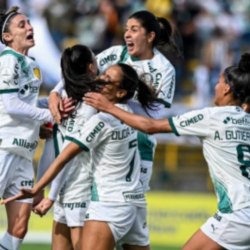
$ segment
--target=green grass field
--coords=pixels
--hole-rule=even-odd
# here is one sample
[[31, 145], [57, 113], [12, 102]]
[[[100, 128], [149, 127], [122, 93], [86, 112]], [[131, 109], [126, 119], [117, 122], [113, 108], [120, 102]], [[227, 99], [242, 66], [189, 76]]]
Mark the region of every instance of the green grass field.
[[[24, 244], [21, 248], [20, 250], [35, 250], [33, 249], [38, 250], [50, 250], [50, 245], [40, 244]], [[178, 250], [181, 248], [179, 247], [169, 247], [165, 246], [163, 247], [151, 246], [151, 250]]]

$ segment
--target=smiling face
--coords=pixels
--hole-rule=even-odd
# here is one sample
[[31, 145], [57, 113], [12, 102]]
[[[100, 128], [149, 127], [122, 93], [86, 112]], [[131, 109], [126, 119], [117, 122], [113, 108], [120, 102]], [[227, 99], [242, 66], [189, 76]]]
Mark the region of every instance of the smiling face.
[[110, 67], [102, 74], [101, 74], [99, 78], [104, 81], [107, 82], [102, 88], [100, 92], [104, 95], [105, 95], [107, 99], [114, 103], [119, 102], [120, 99], [126, 94], [126, 90], [120, 89], [120, 84], [123, 78], [123, 73], [120, 67], [116, 65], [114, 65]]
[[8, 31], [3, 33], [3, 38], [7, 45], [17, 51], [21, 53], [26, 55], [27, 54], [29, 49], [35, 45], [34, 38], [33, 28], [30, 23], [29, 19], [24, 15], [20, 14], [16, 15], [10, 19], [8, 27]]
[[153, 53], [152, 48], [153, 50], [153, 41], [155, 37], [155, 33], [151, 32], [147, 33], [146, 29], [142, 26], [138, 20], [134, 18], [130, 18], [127, 22], [125, 31], [124, 35], [124, 39], [126, 43], [128, 51], [128, 53], [132, 56], [136, 57], [141, 60], [147, 59], [151, 59], [153, 57]]

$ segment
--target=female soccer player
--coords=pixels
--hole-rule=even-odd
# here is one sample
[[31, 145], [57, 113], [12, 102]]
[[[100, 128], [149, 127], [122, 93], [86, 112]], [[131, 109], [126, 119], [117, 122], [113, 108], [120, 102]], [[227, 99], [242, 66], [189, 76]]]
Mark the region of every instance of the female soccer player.
[[[6, 46], [0, 55], [0, 142], [0, 197], [5, 198], [9, 197], [17, 193], [20, 187], [32, 187], [34, 182], [34, 175], [32, 162], [35, 149], [38, 144], [40, 125], [45, 122], [52, 122], [53, 118], [48, 109], [40, 109], [36, 107], [40, 87], [42, 80], [40, 69], [34, 59], [28, 56], [29, 49], [33, 47], [35, 43], [34, 38], [34, 32], [29, 20], [26, 16], [18, 11], [18, 7], [14, 7], [4, 13], [0, 13], [0, 41]], [[28, 199], [8, 203], [6, 207], [8, 226], [7, 231], [0, 242], [0, 249], [19, 249], [22, 241], [26, 234], [28, 222], [30, 215], [32, 200]]]
[[[52, 237], [52, 249], [66, 249], [64, 250], [78, 249], [81, 234], [81, 230], [84, 225], [85, 214], [91, 197], [92, 173], [92, 163], [90, 153], [83, 152], [75, 157], [52, 183], [48, 198], [44, 198], [39, 204], [35, 206], [34, 211], [40, 215], [45, 215], [54, 203], [54, 215]], [[65, 49], [62, 54], [61, 61], [61, 65], [64, 87], [63, 97], [71, 98], [75, 101], [74, 105], [76, 106], [74, 110], [67, 119], [63, 119], [62, 124], [54, 126], [54, 135], [53, 142], [55, 146], [50, 148], [50, 153], [45, 147], [45, 153], [57, 156], [68, 143], [67, 137], [72, 136], [79, 131], [84, 124], [97, 111], [91, 107], [83, 104], [82, 99], [82, 95], [91, 88], [91, 82], [96, 78], [97, 72], [96, 60], [92, 51], [87, 47], [83, 45], [75, 45]], [[39, 180], [55, 157], [50, 162], [43, 160], [39, 166]], [[70, 167], [75, 165], [79, 167]], [[56, 151], [55, 154], [51, 151]]]
[[129, 125], [147, 133], [154, 133], [171, 132], [177, 135], [191, 135], [198, 136], [201, 140], [203, 148], [203, 153], [208, 165], [210, 173], [214, 186], [218, 201], [218, 211], [211, 217], [205, 223], [187, 242], [182, 249], [185, 250], [220, 250], [225, 249], [244, 250], [248, 250], [250, 245], [250, 239], [249, 235], [250, 225], [250, 136], [249, 128], [250, 120], [250, 114], [244, 111], [249, 111], [250, 89], [250, 54], [245, 52], [237, 66], [231, 66], [225, 69], [221, 75], [215, 87], [215, 95], [214, 102], [216, 106], [189, 112], [182, 115], [160, 120], [156, 120], [132, 114], [125, 112], [112, 104], [104, 97], [96, 93], [86, 93], [85, 102], [103, 111], [110, 113]]

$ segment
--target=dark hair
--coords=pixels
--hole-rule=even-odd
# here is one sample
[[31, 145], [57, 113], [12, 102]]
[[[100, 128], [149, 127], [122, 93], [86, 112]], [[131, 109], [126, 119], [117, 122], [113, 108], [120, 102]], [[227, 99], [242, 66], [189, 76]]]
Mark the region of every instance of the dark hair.
[[126, 64], [120, 63], [116, 64], [120, 67], [123, 73], [122, 81], [120, 83], [119, 88], [123, 89], [127, 91], [127, 95], [123, 97], [120, 101], [122, 102], [127, 101], [127, 100], [132, 98], [135, 94], [137, 94], [137, 98], [144, 108], [148, 108], [152, 109], [153, 107], [153, 102], [157, 100], [152, 90], [141, 80], [140, 79], [136, 71], [130, 66]]
[[159, 41], [158, 42], [157, 47], [170, 61], [173, 65], [175, 65], [179, 62], [183, 60], [183, 41], [181, 35], [176, 27], [175, 27], [166, 19], [162, 17], [157, 17], [157, 19], [160, 25], [161, 30], [160, 35]]
[[224, 75], [225, 81], [230, 87], [235, 99], [240, 101], [241, 104], [249, 102], [250, 94], [250, 53], [244, 53], [241, 57], [241, 58], [237, 66], [233, 66], [227, 67], [224, 71]]
[[140, 11], [138, 11], [129, 16], [129, 19], [133, 19], [131, 18], [138, 20], [143, 28], [149, 33], [150, 32], [155, 32], [155, 38], [153, 42], [153, 46], [156, 46], [160, 38], [161, 29], [156, 17], [154, 14], [148, 11], [144, 10]]
[[141, 11], [136, 12], [129, 16], [129, 19], [133, 18], [139, 21], [141, 25], [148, 33], [151, 32], [155, 32], [155, 38], [153, 42], [153, 46], [156, 47], [168, 58], [170, 53], [174, 53], [176, 57], [178, 56], [182, 58], [183, 55], [182, 50], [183, 50], [182, 39], [179, 33], [176, 28], [174, 30], [172, 24], [166, 19], [162, 17], [157, 17], [152, 13], [146, 10], [143, 10]]
[[93, 55], [91, 50], [87, 46], [81, 45], [75, 45], [65, 49], [63, 52], [61, 59], [61, 64], [62, 74], [64, 79], [66, 94], [67, 92], [68, 97], [71, 97], [77, 101], [81, 101], [83, 96], [89, 89], [89, 87], [94, 78], [95, 77], [88, 73], [88, 68], [89, 64], [93, 63]]
[[22, 13], [18, 12], [19, 8], [20, 7], [14, 6], [12, 7], [6, 11], [2, 12], [0, 12], [0, 40], [4, 45], [5, 43], [5, 41], [3, 39], [3, 33], [9, 31], [9, 26], [11, 19], [15, 16]]

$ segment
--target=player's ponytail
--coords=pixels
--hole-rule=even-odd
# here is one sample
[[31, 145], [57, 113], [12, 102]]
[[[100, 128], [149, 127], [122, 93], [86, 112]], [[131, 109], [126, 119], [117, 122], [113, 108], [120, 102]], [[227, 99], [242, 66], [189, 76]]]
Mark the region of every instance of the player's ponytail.
[[241, 57], [241, 58], [237, 66], [231, 66], [225, 69], [224, 72], [224, 77], [226, 82], [230, 87], [235, 99], [239, 101], [241, 105], [242, 104], [249, 100], [250, 96], [250, 53], [244, 53]]

